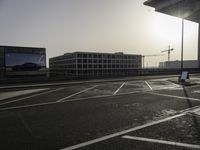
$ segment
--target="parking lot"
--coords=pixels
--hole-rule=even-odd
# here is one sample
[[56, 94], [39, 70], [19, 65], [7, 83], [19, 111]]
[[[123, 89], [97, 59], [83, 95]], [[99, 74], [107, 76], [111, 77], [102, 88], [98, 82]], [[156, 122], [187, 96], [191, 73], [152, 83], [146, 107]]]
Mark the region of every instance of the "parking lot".
[[194, 76], [192, 81], [196, 84], [189, 86], [184, 86], [171, 82], [178, 77], [142, 78], [137, 80], [125, 79], [110, 81], [86, 82], [66, 84], [57, 84], [26, 86], [10, 87], [0, 87], [0, 138], [1, 142], [0, 149], [18, 149], [22, 150], [33, 149], [58, 149], [71, 150], [75, 149], [94, 150], [142, 150], [146, 149], [159, 150], [179, 150], [200, 149], [200, 76]]

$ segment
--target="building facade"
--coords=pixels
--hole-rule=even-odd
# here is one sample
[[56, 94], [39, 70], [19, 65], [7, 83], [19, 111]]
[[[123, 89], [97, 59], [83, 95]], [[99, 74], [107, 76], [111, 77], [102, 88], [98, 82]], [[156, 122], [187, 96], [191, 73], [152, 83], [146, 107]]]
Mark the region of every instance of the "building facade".
[[[180, 69], [181, 67], [181, 61], [167, 61], [163, 62], [160, 62], [159, 64], [159, 68], [168, 69]], [[188, 68], [186, 69], [193, 68], [193, 69], [196, 68], [200, 67], [198, 65], [198, 60], [187, 60], [183, 61], [183, 68]]]
[[38, 76], [46, 76], [46, 52], [45, 48], [24, 47], [8, 46], [0, 46], [0, 78], [13, 77], [19, 77]]
[[142, 56], [140, 55], [131, 55], [120, 53], [104, 53], [82, 52], [75, 52], [73, 53], [67, 53], [61, 56], [54, 57], [49, 59], [50, 76], [53, 77], [70, 77], [68, 78], [81, 77], [85, 78], [92, 77], [104, 77], [132, 75], [136, 75], [138, 74], [138, 70], [141, 69], [142, 63]]

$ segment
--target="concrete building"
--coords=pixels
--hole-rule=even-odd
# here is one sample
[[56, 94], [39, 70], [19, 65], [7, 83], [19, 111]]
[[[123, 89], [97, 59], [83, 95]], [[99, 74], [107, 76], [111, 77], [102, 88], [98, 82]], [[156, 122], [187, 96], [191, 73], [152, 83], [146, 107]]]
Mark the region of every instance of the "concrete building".
[[[178, 17], [183, 19], [192, 21], [198, 23], [200, 23], [200, 0], [148, 0], [144, 2], [144, 6], [145, 5], [155, 8], [155, 11], [173, 16]], [[198, 43], [198, 66], [200, 69], [200, 26], [199, 24]]]
[[138, 69], [141, 69], [142, 63], [142, 56], [140, 55], [131, 55], [120, 53], [103, 53], [83, 52], [76, 52], [72, 53], [67, 53], [61, 56], [54, 57], [49, 59], [50, 75], [52, 77], [59, 77], [57, 76], [64, 77], [81, 77], [85, 78], [92, 77], [102, 77], [115, 76], [134, 75], [138, 74]]
[[[177, 61], [179, 60], [175, 61], [170, 61], [160, 62], [159, 64], [159, 68], [164, 69], [180, 69], [181, 67], [181, 61]], [[198, 60], [187, 60], [183, 61], [183, 68], [190, 69], [194, 68], [194, 69], [198, 68]]]
[[24, 47], [8, 46], [0, 46], [0, 78], [13, 77], [20, 77], [39, 76], [46, 76], [46, 52], [45, 48]]

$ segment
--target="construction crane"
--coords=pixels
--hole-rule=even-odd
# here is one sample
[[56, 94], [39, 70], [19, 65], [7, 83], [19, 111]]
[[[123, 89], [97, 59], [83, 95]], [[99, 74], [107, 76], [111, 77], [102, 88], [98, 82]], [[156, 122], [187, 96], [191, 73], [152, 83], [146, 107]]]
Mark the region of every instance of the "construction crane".
[[145, 61], [145, 57], [151, 57], [164, 56], [166, 54], [156, 54], [152, 55], [144, 55], [142, 56], [143, 68], [144, 68]]
[[171, 51], [175, 50], [172, 48], [171, 49], [169, 45], [167, 50], [160, 51], [162, 52], [160, 53], [168, 52], [168, 61], [170, 61], [170, 55]]

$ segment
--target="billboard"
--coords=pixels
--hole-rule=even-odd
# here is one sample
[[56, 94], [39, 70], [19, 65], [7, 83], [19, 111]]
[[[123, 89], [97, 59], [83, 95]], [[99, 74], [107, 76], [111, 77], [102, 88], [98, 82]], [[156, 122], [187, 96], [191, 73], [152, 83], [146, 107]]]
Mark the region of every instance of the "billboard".
[[5, 55], [5, 65], [7, 69], [7, 70], [18, 71], [36, 71], [41, 69], [45, 67], [46, 67], [46, 57], [44, 53], [22, 53], [6, 52]]

